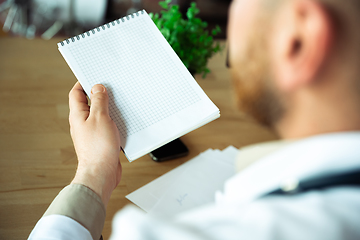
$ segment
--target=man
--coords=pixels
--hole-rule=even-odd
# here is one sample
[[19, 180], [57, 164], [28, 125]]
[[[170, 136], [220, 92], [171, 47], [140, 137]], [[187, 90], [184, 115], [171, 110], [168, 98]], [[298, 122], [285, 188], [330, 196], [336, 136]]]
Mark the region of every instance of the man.
[[[251, 1], [235, 0], [231, 6], [229, 28], [230, 62], [236, 91], [240, 107], [262, 123], [275, 129], [282, 138], [290, 141], [261, 145], [255, 148], [244, 149], [238, 157], [243, 161], [247, 161], [247, 156], [262, 155], [264, 156], [226, 182], [224, 193], [216, 199], [216, 203], [184, 213], [171, 219], [158, 219], [147, 216], [133, 207], [126, 207], [115, 216], [111, 239], [292, 239], [360, 239], [360, 189], [358, 185], [360, 162], [360, 83], [358, 79], [360, 59], [360, 32], [358, 26], [360, 15], [360, 0], [255, 0]], [[74, 180], [57, 196], [28, 239], [99, 239], [103, 225], [105, 210], [112, 191], [121, 179], [121, 167], [118, 160], [120, 141], [116, 126], [109, 117], [107, 91], [102, 85], [95, 85], [92, 90], [92, 104], [89, 108], [81, 87], [78, 82], [69, 94], [71, 134], [78, 157], [78, 167]], [[295, 194], [287, 195], [281, 193], [295, 190]]]

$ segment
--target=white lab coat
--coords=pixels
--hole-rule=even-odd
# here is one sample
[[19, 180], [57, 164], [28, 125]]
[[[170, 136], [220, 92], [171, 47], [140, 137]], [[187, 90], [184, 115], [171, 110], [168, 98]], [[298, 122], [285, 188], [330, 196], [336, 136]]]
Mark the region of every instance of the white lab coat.
[[[261, 159], [227, 181], [222, 194], [217, 194], [215, 203], [183, 213], [170, 219], [162, 219], [147, 215], [136, 208], [129, 206], [118, 212], [113, 221], [111, 240], [129, 239], [134, 240], [169, 240], [185, 239], [190, 240], [217, 239], [226, 240], [239, 239], [264, 240], [297, 239], [301, 240], [324, 239], [360, 239], [360, 188], [343, 186], [320, 190], [315, 190], [292, 196], [276, 196], [260, 197], [269, 192], [278, 188], [282, 182], [290, 178], [301, 179], [305, 178], [349, 171], [360, 168], [360, 132], [348, 132], [350, 133], [327, 134], [298, 141]], [[41, 218], [28, 239], [91, 239], [89, 232], [74, 220], [65, 220], [65, 216], [53, 215]]]

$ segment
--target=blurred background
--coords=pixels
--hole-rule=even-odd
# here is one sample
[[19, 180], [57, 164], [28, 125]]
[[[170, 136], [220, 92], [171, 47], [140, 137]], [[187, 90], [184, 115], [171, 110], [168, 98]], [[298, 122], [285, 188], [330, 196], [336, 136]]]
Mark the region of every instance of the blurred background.
[[[40, 37], [44, 39], [50, 39], [54, 37], [62, 37], [67, 38], [82, 33], [100, 25], [125, 16], [131, 13], [144, 9], [149, 13], [151, 12], [156, 13], [160, 12], [162, 8], [158, 5], [159, 0], [0, 0], [0, 23], [2, 27], [2, 35], [19, 36], [31, 39], [36, 37]], [[217, 37], [222, 39], [226, 38], [226, 27], [228, 15], [228, 8], [231, 0], [173, 0], [171, 4], [178, 4], [184, 15], [191, 2], [196, 2], [197, 6], [201, 10], [198, 16], [209, 24], [208, 28], [211, 29], [218, 25], [221, 27], [222, 32]]]

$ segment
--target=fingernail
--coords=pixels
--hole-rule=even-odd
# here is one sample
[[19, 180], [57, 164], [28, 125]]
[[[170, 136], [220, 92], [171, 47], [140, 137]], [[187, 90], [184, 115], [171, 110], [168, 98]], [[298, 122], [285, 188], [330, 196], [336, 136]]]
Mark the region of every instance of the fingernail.
[[94, 86], [93, 87], [91, 91], [92, 93], [93, 94], [101, 92], [105, 92], [105, 89], [102, 85], [98, 84]]

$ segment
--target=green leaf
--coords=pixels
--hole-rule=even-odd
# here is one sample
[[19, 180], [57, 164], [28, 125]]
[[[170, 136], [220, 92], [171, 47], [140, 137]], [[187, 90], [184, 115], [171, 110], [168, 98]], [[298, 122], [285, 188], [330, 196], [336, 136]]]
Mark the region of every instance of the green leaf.
[[177, 32], [180, 34], [184, 32], [184, 27], [180, 24], [178, 24], [176, 28]]
[[205, 68], [203, 72], [202, 78], [206, 78], [207, 74], [211, 72], [210, 71], [208, 68]]
[[192, 9], [193, 10], [195, 15], [199, 13], [200, 11], [197, 7], [195, 2], [192, 2], [190, 5], [190, 9]]
[[161, 32], [166, 39], [168, 39], [170, 36], [170, 30], [166, 28], [162, 28], [161, 31]]
[[202, 22], [200, 18], [194, 18], [193, 21], [194, 24], [201, 25]]
[[159, 19], [156, 23], [156, 26], [161, 30], [163, 26], [162, 27], [163, 23], [163, 20]]
[[179, 6], [177, 5], [172, 5], [171, 8], [171, 12], [174, 14], [179, 12]]
[[212, 35], [214, 36], [221, 32], [221, 28], [217, 25], [212, 31]]
[[187, 12], [187, 17], [190, 21], [193, 17], [194, 18], [195, 15], [193, 10], [189, 8]]
[[169, 5], [168, 1], [160, 1], [159, 4], [162, 8], [167, 9], [168, 9], [168, 3]]

